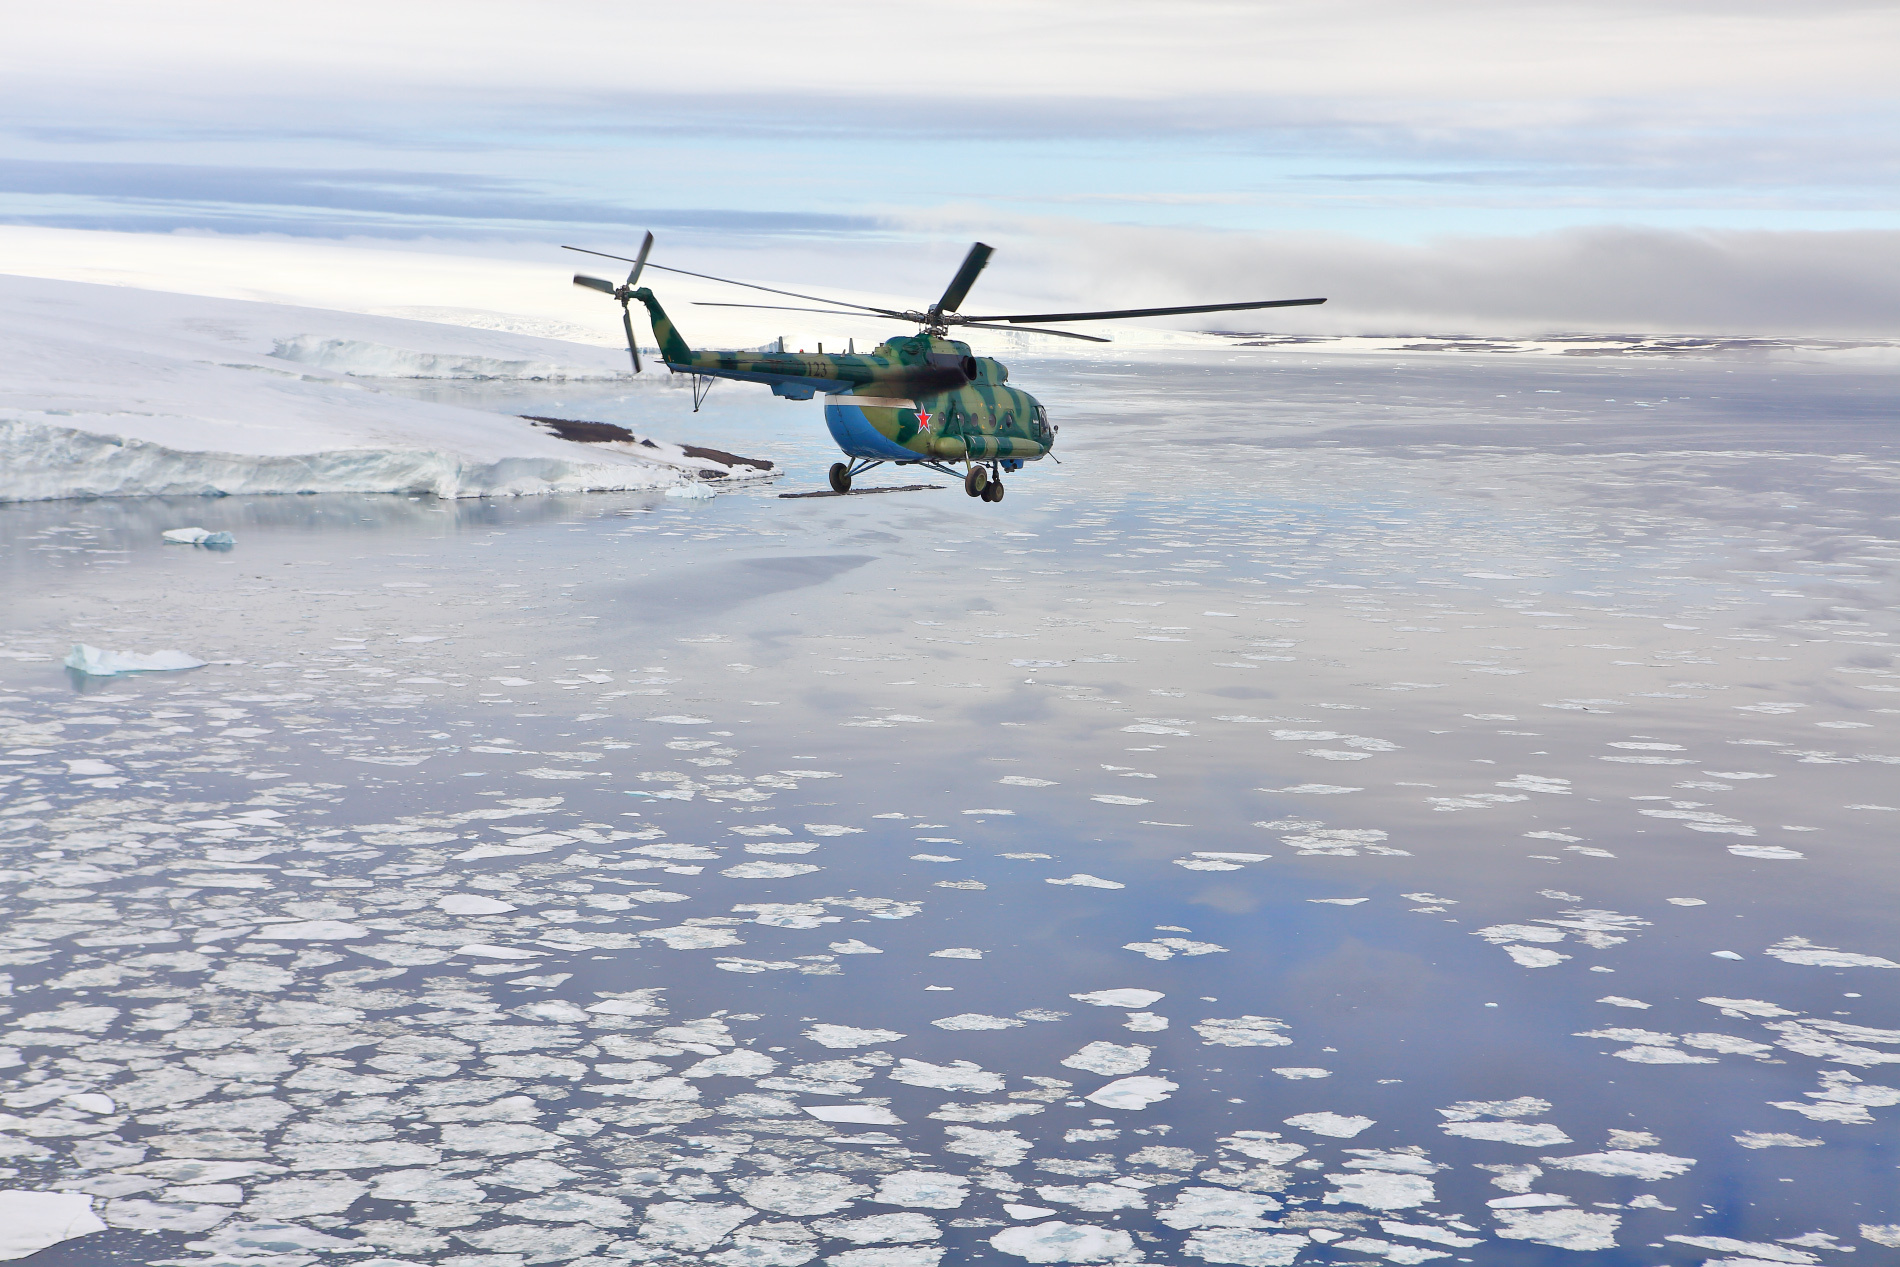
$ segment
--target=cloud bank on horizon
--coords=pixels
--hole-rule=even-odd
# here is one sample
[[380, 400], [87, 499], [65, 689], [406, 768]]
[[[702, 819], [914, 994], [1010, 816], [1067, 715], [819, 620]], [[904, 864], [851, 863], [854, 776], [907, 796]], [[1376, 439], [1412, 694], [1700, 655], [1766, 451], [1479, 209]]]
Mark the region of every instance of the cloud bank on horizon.
[[1031, 302], [1227, 299], [1229, 291], [1330, 294], [1335, 304], [1288, 328], [1336, 331], [1650, 329], [1838, 335], [1899, 333], [1900, 131], [1892, 66], [1900, 61], [1900, 10], [1845, 0], [1791, 7], [1761, 3], [1448, 4], [1021, 1], [918, 8], [847, 1], [816, 10], [755, 2], [648, 7], [482, 0], [456, 7], [340, 0], [321, 16], [192, 0], [160, 10], [113, 0], [78, 17], [50, 6], [9, 20], [14, 69], [0, 86], [0, 223], [82, 229], [451, 241], [461, 250], [522, 259], [560, 239], [612, 245], [653, 227], [677, 259], [754, 278], [906, 296], [932, 290], [971, 236], [1007, 245], [1010, 276], [983, 283]]

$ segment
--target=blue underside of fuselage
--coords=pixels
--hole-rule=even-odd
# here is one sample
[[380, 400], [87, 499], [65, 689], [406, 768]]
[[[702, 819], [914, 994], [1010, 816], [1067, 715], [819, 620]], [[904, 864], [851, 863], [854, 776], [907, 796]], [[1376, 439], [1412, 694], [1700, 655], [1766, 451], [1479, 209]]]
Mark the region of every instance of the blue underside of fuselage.
[[825, 419], [830, 434], [840, 449], [850, 457], [882, 460], [915, 462], [925, 460], [921, 455], [896, 443], [876, 430], [865, 416], [861, 407], [828, 400], [825, 406]]
[[[804, 393], [824, 394], [830, 397], [825, 406], [826, 423], [832, 437], [842, 451], [853, 458], [908, 462], [918, 462], [931, 460], [890, 440], [870, 423], [859, 406], [833, 403], [839, 394], [847, 392], [855, 385], [847, 382], [724, 369], [708, 369], [666, 362], [670, 371], [766, 384], [778, 392], [781, 387]], [[809, 394], [790, 397], [808, 400]]]

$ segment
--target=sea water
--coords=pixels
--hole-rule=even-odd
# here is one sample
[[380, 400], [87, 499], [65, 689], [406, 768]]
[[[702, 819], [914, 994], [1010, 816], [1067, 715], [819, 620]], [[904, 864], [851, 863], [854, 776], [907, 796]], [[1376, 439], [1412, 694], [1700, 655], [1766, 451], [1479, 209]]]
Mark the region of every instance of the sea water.
[[[1900, 824], [1893, 375], [1779, 359], [1238, 352], [1135, 363], [1023, 362], [1015, 374], [1063, 426], [1058, 451], [983, 504], [946, 478], [873, 470], [857, 487], [932, 482], [933, 491], [799, 500], [831, 460], [815, 410], [725, 385], [695, 418], [680, 395], [577, 386], [417, 388], [512, 412], [593, 418], [781, 461], [784, 481], [699, 502], [636, 494], [450, 502], [399, 497], [109, 501], [0, 506], [7, 614], [0, 650], [0, 861], [7, 892], [2, 1188], [87, 1193], [108, 1228], [45, 1250], [34, 1262], [534, 1264], [660, 1262], [908, 1267], [946, 1262], [1491, 1263], [1837, 1262], [1900, 1245], [1894, 835]], [[74, 643], [208, 660], [192, 671], [92, 679], [60, 667]], [[169, 550], [159, 533], [185, 523], [234, 534], [230, 552]]]

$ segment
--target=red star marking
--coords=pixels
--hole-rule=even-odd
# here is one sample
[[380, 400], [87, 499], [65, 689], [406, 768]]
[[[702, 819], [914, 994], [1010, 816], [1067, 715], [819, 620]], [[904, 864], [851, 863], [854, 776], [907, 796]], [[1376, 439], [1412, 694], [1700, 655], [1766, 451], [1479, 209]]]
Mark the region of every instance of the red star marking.
[[930, 413], [920, 410], [917, 411], [918, 425], [920, 431], [929, 431], [932, 417]]

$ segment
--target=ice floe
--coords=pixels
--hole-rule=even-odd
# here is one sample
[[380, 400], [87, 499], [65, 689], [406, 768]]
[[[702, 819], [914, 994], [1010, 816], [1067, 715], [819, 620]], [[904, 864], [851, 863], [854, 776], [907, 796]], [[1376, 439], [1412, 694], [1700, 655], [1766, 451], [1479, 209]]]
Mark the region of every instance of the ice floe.
[[1281, 1203], [1272, 1197], [1238, 1192], [1223, 1188], [1190, 1187], [1181, 1189], [1172, 1205], [1158, 1212], [1158, 1221], [1177, 1230], [1220, 1227], [1231, 1228], [1258, 1228], [1264, 1226], [1264, 1216], [1280, 1208]]
[[1508, 1122], [1454, 1122], [1445, 1124], [1442, 1128], [1447, 1134], [1466, 1138], [1514, 1144], [1522, 1146], [1552, 1146], [1571, 1143], [1572, 1139], [1559, 1128], [1551, 1124]]
[[1151, 959], [1166, 961], [1178, 955], [1190, 957], [1218, 953], [1226, 953], [1228, 948], [1211, 943], [1194, 941], [1176, 937], [1168, 937], [1149, 942], [1135, 942], [1124, 945], [1123, 949], [1132, 950]]
[[1810, 966], [1843, 968], [1854, 967], [1896, 968], [1900, 964], [1883, 957], [1839, 950], [1818, 945], [1803, 937], [1791, 936], [1767, 948], [1764, 953], [1788, 963]]
[[65, 660], [65, 666], [83, 675], [99, 677], [203, 668], [207, 662], [178, 650], [163, 650], [146, 653], [107, 650], [81, 643], [74, 645]]
[[941, 1066], [909, 1058], [900, 1058], [888, 1075], [892, 1080], [919, 1086], [952, 1091], [984, 1093], [1002, 1090], [1004, 1079], [967, 1060], [955, 1060]]
[[1075, 1225], [1057, 1220], [1033, 1225], [1010, 1227], [992, 1236], [988, 1242], [996, 1249], [1032, 1263], [1102, 1263], [1128, 1259], [1134, 1251], [1133, 1237], [1127, 1232], [1086, 1225]]
[[977, 1158], [997, 1167], [1009, 1167], [1017, 1164], [1032, 1151], [1034, 1145], [1013, 1130], [986, 1130], [968, 1126], [952, 1125], [944, 1128], [948, 1141], [945, 1146], [947, 1151]]
[[1328, 1111], [1322, 1111], [1298, 1115], [1284, 1120], [1285, 1124], [1320, 1135], [1338, 1138], [1353, 1138], [1374, 1124], [1374, 1119], [1352, 1115], [1344, 1115]]
[[762, 1210], [796, 1216], [832, 1214], [871, 1194], [871, 1189], [837, 1175], [822, 1173], [810, 1173], [798, 1175], [769, 1176], [752, 1180], [738, 1190], [748, 1203]]
[[92, 1199], [81, 1192], [49, 1192], [8, 1189], [0, 1192], [0, 1260], [13, 1260], [27, 1257], [56, 1244], [106, 1230], [106, 1226], [92, 1210]]
[[[946, 1172], [913, 1170], [886, 1174], [881, 1177], [876, 1192], [869, 1199], [878, 1203], [939, 1210], [950, 1210], [960, 1208], [968, 1198], [969, 1177]], [[921, 1216], [885, 1216], [892, 1218], [908, 1219], [912, 1227], [919, 1224], [934, 1227], [930, 1220]], [[927, 1239], [936, 1236], [933, 1231], [926, 1237], [907, 1237], [890, 1239]]]
[[512, 903], [475, 894], [449, 894], [437, 900], [438, 908], [451, 915], [485, 915], [505, 913], [517, 909]]
[[1211, 1263], [1236, 1264], [1240, 1267], [1289, 1267], [1304, 1249], [1313, 1243], [1306, 1235], [1264, 1232], [1227, 1228], [1195, 1230], [1188, 1238], [1185, 1249], [1188, 1254]]
[[1614, 1214], [1565, 1209], [1549, 1210], [1519, 1210], [1501, 1209], [1496, 1212], [1499, 1236], [1508, 1239], [1524, 1240], [1564, 1249], [1580, 1251], [1612, 1249], [1616, 1247], [1615, 1233], [1622, 1220]]
[[821, 1121], [839, 1123], [878, 1125], [902, 1125], [902, 1119], [885, 1106], [861, 1104], [835, 1105], [802, 1106], [805, 1113]]
[[1255, 1016], [1243, 1016], [1236, 1018], [1212, 1018], [1194, 1024], [1193, 1028], [1201, 1035], [1203, 1043], [1208, 1045], [1237, 1047], [1290, 1045], [1292, 1040], [1283, 1033], [1289, 1028], [1286, 1023], [1274, 1018]]
[[233, 535], [225, 531], [212, 531], [196, 526], [165, 530], [160, 533], [161, 539], [169, 544], [194, 545], [214, 548], [234, 546], [235, 542]]
[[1826, 1142], [1818, 1139], [1812, 1139], [1783, 1132], [1756, 1132], [1750, 1131], [1734, 1135], [1735, 1140], [1745, 1149], [1759, 1149], [1771, 1147], [1820, 1147]]
[[1152, 1055], [1152, 1048], [1140, 1045], [1121, 1045], [1100, 1041], [1088, 1043], [1079, 1051], [1059, 1062], [1064, 1066], [1107, 1076], [1115, 1076], [1134, 1073], [1147, 1067]]
[[1021, 1027], [1025, 1022], [1017, 1018], [1001, 1017], [978, 1013], [965, 1013], [954, 1016], [937, 1019], [930, 1023], [937, 1028], [956, 1031], [1001, 1030]]
[[1376, 1210], [1406, 1209], [1435, 1202], [1437, 1198], [1435, 1187], [1429, 1179], [1419, 1175], [1373, 1171], [1352, 1173], [1326, 1173], [1325, 1178], [1336, 1186], [1323, 1197], [1324, 1203], [1357, 1205]]
[[[850, 1219], [825, 1219], [812, 1224], [813, 1229], [821, 1234], [860, 1245], [893, 1242], [912, 1242], [939, 1239], [943, 1233], [935, 1220], [926, 1215], [911, 1213], [869, 1215]], [[884, 1186], [889, 1186], [891, 1177], [885, 1177]], [[931, 1208], [956, 1208], [952, 1205]], [[884, 1200], [880, 1196], [872, 1200]]]
[[1088, 1101], [1108, 1108], [1122, 1110], [1138, 1110], [1167, 1099], [1179, 1088], [1179, 1084], [1162, 1077], [1144, 1075], [1117, 1079], [1084, 1097]]
[[1121, 1008], [1144, 1008], [1165, 997], [1162, 992], [1136, 988], [1119, 988], [1099, 990], [1087, 993], [1080, 993], [1069, 995], [1075, 1000], [1099, 1006]]
[[1651, 1181], [1673, 1178], [1686, 1172], [1696, 1164], [1695, 1160], [1661, 1153], [1638, 1152], [1629, 1150], [1610, 1150], [1601, 1152], [1561, 1157], [1543, 1157], [1539, 1159], [1547, 1166], [1608, 1176], [1626, 1176]]

